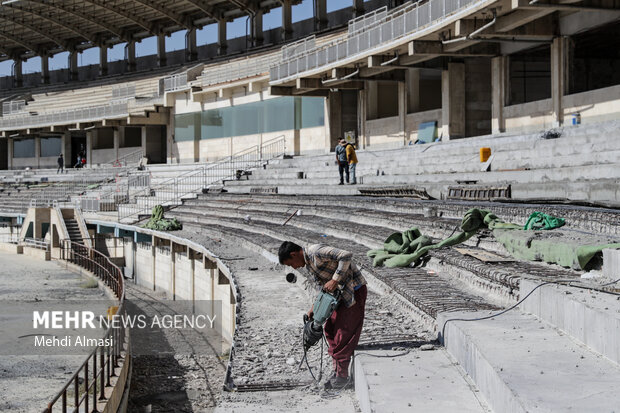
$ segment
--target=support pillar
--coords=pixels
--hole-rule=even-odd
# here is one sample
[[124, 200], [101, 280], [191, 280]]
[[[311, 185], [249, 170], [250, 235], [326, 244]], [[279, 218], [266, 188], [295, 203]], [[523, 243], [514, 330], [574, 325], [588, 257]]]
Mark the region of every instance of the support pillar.
[[100, 58], [99, 73], [100, 76], [106, 76], [108, 73], [108, 50], [107, 46], [101, 46], [99, 49]]
[[407, 143], [408, 136], [406, 132], [406, 125], [407, 103], [407, 86], [405, 82], [398, 82], [398, 105], [399, 127], [399, 134], [401, 134], [402, 138], [403, 145], [406, 145]]
[[136, 66], [137, 68], [136, 62], [135, 41], [129, 41], [131, 42], [127, 42], [127, 44], [125, 48], [126, 51], [127, 69], [130, 73], [136, 71]]
[[420, 111], [420, 69], [410, 69], [406, 71], [407, 98], [407, 112], [415, 113]]
[[78, 52], [76, 51], [71, 51], [69, 55], [69, 81], [74, 81], [78, 79]]
[[333, 151], [339, 139], [343, 138], [342, 121], [342, 96], [341, 92], [330, 92], [327, 100], [329, 109], [330, 129], [330, 140], [329, 145], [330, 151]]
[[18, 59], [14, 61], [14, 78], [16, 87], [22, 87], [23, 85], [23, 72], [22, 68], [23, 64], [22, 60]]
[[225, 55], [227, 51], [227, 23], [225, 19], [219, 19], [218, 22], [218, 55]]
[[196, 28], [188, 30], [186, 34], [186, 61], [190, 62], [197, 60], [197, 47], [196, 32]]
[[328, 25], [328, 21], [326, 0], [316, 0], [315, 21], [315, 30], [321, 30], [325, 29]]
[[364, 14], [364, 5], [363, 7], [364, 0], [352, 0], [353, 2], [353, 14], [355, 18]]
[[[93, 164], [92, 151], [93, 141], [93, 137], [98, 133], [96, 129], [92, 129], [94, 130], [90, 130], [86, 131], [86, 157], [87, 161], [91, 166], [92, 168]], [[65, 158], [66, 160], [66, 155]]]
[[293, 30], [292, 27], [292, 4], [291, 0], [282, 0], [282, 40], [285, 41], [291, 39]]
[[7, 141], [7, 163], [8, 169], [13, 169], [13, 149], [14, 141], [12, 138], [8, 138]]
[[263, 11], [259, 9], [255, 14], [252, 19], [252, 32], [253, 46], [260, 46], [264, 43], [263, 26]]
[[562, 101], [565, 94], [567, 94], [569, 82], [567, 81], [569, 72], [568, 67], [569, 60], [568, 55], [569, 50], [567, 37], [555, 37], [551, 46], [551, 84], [552, 108], [555, 126], [559, 126], [563, 124], [564, 120], [564, 113]]
[[41, 58], [41, 80], [43, 84], [49, 84], [50, 82], [49, 67], [49, 57], [45, 55], [43, 55], [39, 58]]
[[123, 127], [118, 126], [120, 127], [115, 127], [113, 131], [113, 155], [115, 160], [118, 160], [119, 156], [119, 149], [120, 145], [121, 135], [123, 131]]
[[367, 111], [366, 109], [367, 116], [366, 120], [370, 120], [378, 118], [378, 82], [366, 82], [367, 87]]
[[41, 144], [41, 140], [40, 136], [36, 136], [38, 137], [35, 137], [35, 162], [36, 168], [40, 168], [40, 164]]
[[[170, 109], [170, 115], [168, 118], [168, 123], [166, 126], [166, 155], [168, 164], [172, 164], [174, 159], [173, 150], [173, 146], [174, 130], [175, 126], [174, 119], [175, 112], [174, 107]], [[178, 158], [177, 161], [178, 164]]]
[[147, 152], [147, 126], [142, 126], [141, 129], [141, 141], [142, 155], [143, 157], [146, 156]]
[[505, 132], [505, 126], [504, 107], [506, 102], [507, 90], [507, 82], [508, 76], [507, 72], [508, 64], [508, 56], [498, 56], [491, 59], [492, 87], [492, 133], [496, 134]]
[[448, 63], [448, 70], [442, 72], [442, 140], [446, 140], [465, 137], [465, 67], [464, 63]]
[[162, 33], [157, 35], [157, 57], [158, 67], [163, 67], [167, 65], [165, 42], [165, 35]]
[[[359, 137], [357, 142], [358, 148], [365, 149], [367, 144], [366, 127], [366, 120], [367, 116], [366, 112], [367, 106], [367, 91], [364, 89], [358, 92], [358, 133]], [[367, 86], [370, 82], [366, 82]]]

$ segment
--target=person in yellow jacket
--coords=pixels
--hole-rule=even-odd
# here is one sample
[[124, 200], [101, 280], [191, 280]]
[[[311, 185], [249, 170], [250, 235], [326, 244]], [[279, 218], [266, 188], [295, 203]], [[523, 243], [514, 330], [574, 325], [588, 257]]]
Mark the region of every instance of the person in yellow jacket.
[[349, 169], [351, 181], [350, 184], [352, 185], [356, 184], [356, 166], [358, 162], [356, 155], [355, 149], [353, 145], [349, 143], [346, 143], [346, 155], [349, 166]]

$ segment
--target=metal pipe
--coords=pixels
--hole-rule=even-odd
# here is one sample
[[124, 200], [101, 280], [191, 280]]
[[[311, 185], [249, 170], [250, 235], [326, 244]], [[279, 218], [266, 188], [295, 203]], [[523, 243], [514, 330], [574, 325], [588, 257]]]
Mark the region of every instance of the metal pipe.
[[398, 52], [394, 58], [380, 64], [380, 66], [384, 66], [388, 65], [393, 62], [397, 61], [399, 59]]
[[475, 30], [471, 33], [465, 36], [453, 39], [446, 40], [442, 40], [442, 44], [448, 44], [460, 42], [466, 40], [474, 40], [476, 36], [483, 31], [489, 28], [495, 24], [497, 19], [496, 12], [497, 11], [493, 10], [493, 19], [486, 24]]
[[344, 80], [346, 80], [353, 77], [358, 74], [359, 74], [360, 68], [359, 70], [359, 66], [355, 71], [350, 74], [347, 75], [340, 78], [335, 79], [321, 80], [322, 84], [327, 84], [336, 82]]

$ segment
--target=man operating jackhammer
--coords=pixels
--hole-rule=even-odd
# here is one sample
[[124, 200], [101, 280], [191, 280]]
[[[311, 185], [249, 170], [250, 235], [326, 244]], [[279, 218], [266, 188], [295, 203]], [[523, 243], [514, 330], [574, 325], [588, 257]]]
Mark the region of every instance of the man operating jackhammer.
[[[279, 263], [298, 269], [305, 267], [317, 283], [322, 286], [322, 290], [332, 294], [340, 289], [340, 300], [339, 304], [325, 323], [324, 331], [329, 347], [329, 354], [333, 359], [334, 374], [325, 384], [325, 389], [340, 389], [350, 384], [349, 373], [349, 367], [353, 353], [358, 343], [363, 325], [367, 292], [366, 281], [357, 267], [351, 260], [353, 253], [321, 244], [316, 244], [303, 248], [292, 242], [284, 241], [279, 249]], [[314, 303], [308, 313], [308, 318], [312, 320], [314, 309]]]

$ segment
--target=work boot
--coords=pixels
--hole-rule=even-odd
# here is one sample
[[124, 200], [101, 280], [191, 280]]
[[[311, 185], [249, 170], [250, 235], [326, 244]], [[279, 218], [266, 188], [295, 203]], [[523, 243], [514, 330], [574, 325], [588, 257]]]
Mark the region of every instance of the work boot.
[[325, 384], [324, 386], [325, 390], [341, 390], [347, 388], [351, 383], [351, 381], [349, 377], [341, 377], [334, 374]]

